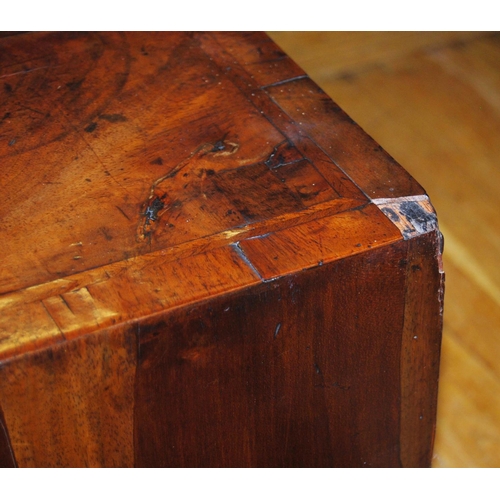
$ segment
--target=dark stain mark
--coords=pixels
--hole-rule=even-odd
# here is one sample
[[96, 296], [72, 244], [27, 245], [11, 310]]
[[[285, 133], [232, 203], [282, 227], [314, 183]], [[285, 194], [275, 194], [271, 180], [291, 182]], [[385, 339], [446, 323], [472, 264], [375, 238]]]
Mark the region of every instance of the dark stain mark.
[[4, 88], [6, 92], [11, 93], [13, 92], [13, 90], [12, 86], [8, 83], [4, 83]]
[[412, 265], [411, 267], [412, 271], [416, 272], [417, 271], [421, 271], [421, 267], [418, 265]]
[[421, 207], [418, 202], [410, 201], [406, 201], [401, 203], [399, 208], [401, 213], [415, 228], [418, 233], [425, 233], [435, 228], [437, 224], [437, 216], [432, 212], [428, 212]]
[[350, 386], [342, 386], [337, 382], [336, 382], [332, 384], [332, 387], [338, 387], [340, 389], [346, 391], [344, 390], [349, 390], [350, 388]]
[[281, 328], [281, 323], [278, 323], [275, 329], [274, 336], [275, 339], [277, 337], [279, 332]]
[[107, 241], [109, 241], [113, 240], [113, 236], [109, 233], [108, 229], [104, 227], [103, 226], [100, 230], [100, 231], [103, 235]]
[[90, 178], [86, 178], [85, 181], [88, 182], [92, 182]]
[[277, 145], [273, 150], [268, 159], [263, 162], [267, 167], [271, 169], [275, 169], [280, 167], [303, 159], [302, 155], [298, 152], [292, 143], [286, 140]]
[[6, 112], [2, 118], [1, 121], [3, 121], [10, 118], [11, 117], [11, 113], [10, 112]]
[[205, 170], [205, 172], [207, 176], [211, 176], [215, 175], [215, 171], [212, 169], [209, 169]]
[[225, 150], [225, 148], [224, 137], [223, 139], [216, 142], [213, 147], [211, 151], [212, 152], [216, 152]]
[[126, 117], [120, 114], [102, 114], [98, 116], [100, 117], [99, 118], [107, 121], [113, 123], [124, 122], [128, 121]]
[[354, 245], [359, 248], [360, 247], [362, 246], [361, 243], [357, 243], [359, 244]]
[[97, 43], [91, 48], [89, 53], [92, 60], [94, 61], [98, 61], [102, 56], [102, 47], [101, 45]]
[[157, 197], [153, 199], [152, 203], [147, 207], [143, 215], [146, 217], [145, 225], [149, 225], [151, 221], [156, 221], [158, 218], [158, 213], [163, 209], [165, 205], [161, 199]]
[[388, 207], [383, 207], [385, 208], [382, 208], [383, 213], [392, 221], [395, 222], [399, 222], [400, 219], [398, 215], [392, 208]]
[[149, 54], [146, 50], [144, 46], [142, 46], [141, 49], [140, 49], [143, 56], [148, 56]]
[[75, 91], [79, 89], [85, 79], [84, 78], [79, 80], [67, 83], [66, 84], [67, 88], [71, 91]]
[[156, 159], [151, 161], [150, 164], [155, 165], [163, 165], [163, 161], [161, 157], [157, 157]]
[[[243, 207], [239, 209], [240, 214], [247, 220], [252, 220], [257, 219], [257, 215], [252, 212], [249, 208]], [[235, 203], [240, 203], [240, 200], [236, 199], [238, 200], [235, 200]]]
[[[319, 195], [320, 191], [319, 190], [310, 192], [304, 192], [299, 190], [297, 191], [300, 198], [304, 200], [309, 200], [314, 198]], [[282, 181], [284, 182], [287, 180], [285, 179]]]
[[277, 168], [291, 162], [287, 161], [285, 151], [289, 150], [294, 146], [287, 141], [283, 141], [278, 144], [273, 150], [269, 157], [264, 163], [267, 168]]
[[281, 166], [285, 163], [284, 156], [281, 154], [274, 156], [275, 154], [274, 152], [269, 159], [265, 161], [266, 166], [270, 168], [275, 168]]
[[97, 123], [95, 122], [93, 122], [86, 127], [85, 127], [84, 131], [88, 133], [90, 133], [94, 131], [97, 127]]

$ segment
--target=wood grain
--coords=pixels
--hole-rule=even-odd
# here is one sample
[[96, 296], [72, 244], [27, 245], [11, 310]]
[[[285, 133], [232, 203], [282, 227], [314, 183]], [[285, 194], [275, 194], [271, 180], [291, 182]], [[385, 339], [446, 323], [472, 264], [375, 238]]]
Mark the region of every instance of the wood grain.
[[272, 36], [350, 116], [389, 151], [426, 188], [439, 215], [439, 224], [445, 238], [444, 266], [447, 276], [442, 359], [434, 466], [451, 467], [498, 467], [500, 463], [500, 421], [497, 415], [500, 395], [498, 354], [500, 350], [500, 277], [497, 262], [500, 248], [498, 159], [500, 155], [498, 137], [500, 133], [500, 73], [498, 64], [500, 47], [498, 34], [470, 32], [392, 33], [312, 33], [272, 32]]
[[5, 362], [0, 365], [0, 397], [14, 455], [20, 467], [125, 467], [134, 465], [133, 435], [134, 386], [137, 343], [134, 332], [121, 328], [87, 336]]
[[[437, 392], [438, 386], [431, 381], [439, 379], [439, 370], [444, 294], [444, 276], [441, 263], [442, 237], [439, 231], [433, 230], [420, 237], [410, 239], [407, 266], [405, 317], [402, 339], [401, 374], [401, 462], [404, 467], [424, 467], [431, 463], [436, 424]], [[437, 256], [441, 265], [435, 266]], [[422, 329], [421, 324], [428, 325], [426, 329]]]
[[[404, 312], [404, 293], [396, 293], [390, 303], [379, 291], [382, 282], [390, 281], [392, 289], [404, 290], [406, 248], [401, 245], [383, 246], [376, 250], [335, 261], [299, 274], [286, 276], [253, 288], [251, 292], [230, 297], [224, 296], [188, 310], [180, 310], [142, 326], [140, 345], [141, 358], [138, 374], [139, 400], [136, 405], [137, 466], [159, 465], [173, 467], [262, 467], [271, 464], [276, 467], [377, 466], [399, 466], [399, 376], [400, 328]], [[382, 356], [385, 369], [374, 370], [374, 366]]]
[[173, 467], [428, 466], [434, 433], [442, 299], [441, 246], [436, 217], [423, 188], [307, 76], [303, 70], [263, 33], [112, 33], [28, 33], [0, 38], [1, 103], [0, 154], [2, 160], [0, 214], [0, 251], [5, 257], [0, 264], [0, 402], [4, 418], [2, 461], [11, 449], [18, 466], [168, 466]]

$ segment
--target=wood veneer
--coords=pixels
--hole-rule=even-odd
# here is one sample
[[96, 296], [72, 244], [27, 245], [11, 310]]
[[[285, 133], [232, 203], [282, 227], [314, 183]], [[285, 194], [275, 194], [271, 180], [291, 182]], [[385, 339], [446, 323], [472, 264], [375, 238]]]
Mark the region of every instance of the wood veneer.
[[435, 215], [423, 188], [389, 155], [363, 131], [263, 33], [28, 33], [1, 38], [2, 102], [3, 115], [0, 142], [2, 198], [0, 288], [0, 404], [3, 414], [0, 456], [21, 466], [255, 466], [429, 466], [435, 421], [442, 310], [441, 238]]

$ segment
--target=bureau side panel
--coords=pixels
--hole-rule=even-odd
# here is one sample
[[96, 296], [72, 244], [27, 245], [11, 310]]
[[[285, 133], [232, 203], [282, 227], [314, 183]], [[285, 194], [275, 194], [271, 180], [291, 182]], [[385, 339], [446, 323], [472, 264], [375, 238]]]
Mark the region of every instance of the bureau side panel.
[[440, 350], [443, 321], [444, 277], [441, 263], [442, 237], [439, 231], [434, 230], [409, 240], [405, 317], [402, 341], [401, 368], [401, 461], [404, 467], [429, 467], [431, 464], [436, 422]]
[[401, 330], [403, 325], [406, 245], [401, 242], [260, 284], [251, 289], [213, 299], [191, 308], [184, 308], [141, 324], [136, 390], [135, 421], [136, 466], [201, 467], [310, 467], [399, 466], [400, 366]]
[[136, 348], [136, 336], [122, 327], [86, 336], [36, 352], [12, 358], [0, 365], [0, 400], [12, 446], [12, 450], [19, 467], [124, 467], [133, 465], [133, 407]]

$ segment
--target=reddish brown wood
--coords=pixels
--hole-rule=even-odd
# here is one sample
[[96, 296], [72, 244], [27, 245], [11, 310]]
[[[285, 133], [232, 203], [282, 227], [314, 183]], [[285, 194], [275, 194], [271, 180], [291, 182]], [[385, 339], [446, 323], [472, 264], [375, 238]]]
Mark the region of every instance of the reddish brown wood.
[[0, 468], [13, 468], [17, 467], [8, 432], [4, 417], [0, 407]]
[[12, 444], [18, 464], [23, 467], [125, 467], [134, 465], [133, 430], [134, 388], [137, 343], [133, 335], [121, 328], [115, 328], [110, 330], [101, 330], [98, 335], [88, 335], [33, 353], [26, 354], [3, 363], [0, 368], [0, 391]]
[[0, 457], [8, 461], [10, 448], [18, 466], [429, 466], [434, 429], [442, 307], [442, 274], [436, 217], [423, 189], [343, 112], [265, 35], [258, 33], [137, 33], [28, 33], [0, 38], [0, 160], [0, 217], [0, 405], [3, 411]]
[[[428, 466], [431, 461], [435, 430], [437, 399], [437, 386], [435, 382], [439, 376], [439, 364], [443, 311], [444, 277], [442, 270], [441, 256], [443, 240], [440, 232], [432, 231], [420, 237], [410, 240], [408, 254], [405, 315], [405, 320], [402, 335], [401, 372], [401, 449], [400, 453], [402, 465], [406, 467], [419, 467]], [[435, 297], [432, 301], [425, 297]], [[423, 323], [427, 328], [422, 329]]]
[[[139, 399], [136, 405], [137, 466], [210, 467], [264, 467], [270, 464], [277, 467], [372, 466], [399, 466], [399, 355], [401, 347], [400, 331], [404, 310], [404, 293], [395, 294], [390, 302], [379, 292], [381, 280], [390, 281], [394, 291], [404, 291], [405, 244], [399, 244], [364, 253], [254, 287], [251, 292], [218, 299], [186, 311], [182, 310], [141, 328], [138, 388]], [[374, 370], [382, 357], [384, 366]], [[150, 432], [139, 432], [140, 427], [148, 428]]]

